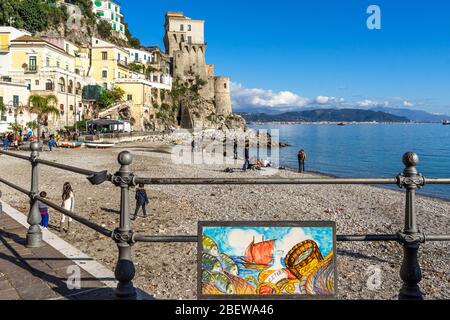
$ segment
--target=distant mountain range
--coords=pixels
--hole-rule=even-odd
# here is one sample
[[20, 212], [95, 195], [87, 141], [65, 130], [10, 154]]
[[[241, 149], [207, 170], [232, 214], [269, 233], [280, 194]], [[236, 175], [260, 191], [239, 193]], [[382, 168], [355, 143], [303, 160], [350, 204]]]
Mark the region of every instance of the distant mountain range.
[[398, 116], [407, 118], [414, 122], [441, 122], [444, 120], [449, 120], [450, 116], [446, 115], [439, 115], [433, 114], [420, 110], [416, 110], [404, 108], [377, 107], [377, 108], [370, 109], [374, 111], [379, 111], [387, 113]]
[[317, 109], [313, 110], [293, 111], [279, 114], [255, 113], [242, 112], [238, 113], [248, 122], [375, 122], [410, 122], [409, 118], [380, 111], [357, 109]]

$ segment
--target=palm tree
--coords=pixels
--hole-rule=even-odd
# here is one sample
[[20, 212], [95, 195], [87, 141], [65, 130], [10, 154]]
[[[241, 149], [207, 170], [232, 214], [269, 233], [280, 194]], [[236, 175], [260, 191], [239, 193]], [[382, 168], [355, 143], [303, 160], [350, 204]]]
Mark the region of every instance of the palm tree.
[[49, 115], [53, 114], [59, 116], [59, 110], [53, 105], [57, 104], [57, 97], [54, 95], [41, 96], [37, 95], [33, 95], [29, 97], [29, 113], [37, 115], [37, 124], [38, 122], [37, 131], [37, 136], [39, 141], [41, 134], [41, 126], [44, 122], [44, 121]]

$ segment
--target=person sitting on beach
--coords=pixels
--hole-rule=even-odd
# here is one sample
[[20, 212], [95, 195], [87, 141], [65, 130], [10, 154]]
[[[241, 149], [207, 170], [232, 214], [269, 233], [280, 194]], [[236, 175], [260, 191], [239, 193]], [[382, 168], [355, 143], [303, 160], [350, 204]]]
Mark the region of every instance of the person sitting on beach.
[[134, 216], [131, 220], [135, 220], [137, 217], [140, 209], [142, 208], [143, 213], [143, 217], [145, 218], [147, 217], [146, 206], [147, 205], [149, 204], [149, 200], [145, 189], [144, 184], [139, 184], [137, 189], [136, 190], [135, 198], [136, 202], [136, 206]]
[[[49, 209], [47, 205], [39, 201], [38, 203], [39, 211], [41, 215], [41, 221], [40, 226], [42, 226], [44, 228], [48, 228], [49, 224]], [[40, 193], [40, 197], [42, 198], [46, 198], [47, 197], [47, 193], [43, 191], [43, 192]]]
[[268, 158], [265, 158], [262, 162], [262, 167], [271, 167], [272, 165]]

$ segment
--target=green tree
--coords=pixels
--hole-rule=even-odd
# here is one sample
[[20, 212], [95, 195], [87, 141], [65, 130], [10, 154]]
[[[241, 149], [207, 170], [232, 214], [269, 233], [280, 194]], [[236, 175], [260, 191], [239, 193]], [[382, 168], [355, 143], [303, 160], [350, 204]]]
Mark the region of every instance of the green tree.
[[101, 38], [107, 40], [112, 36], [112, 28], [109, 22], [108, 22], [104, 20], [100, 20], [97, 26], [98, 33]]
[[118, 102], [123, 101], [124, 96], [125, 92], [122, 88], [118, 87], [113, 87], [112, 90], [104, 90], [101, 94], [99, 99], [97, 102], [101, 109], [105, 109]]
[[37, 133], [38, 139], [40, 139], [41, 133], [41, 125], [44, 124], [49, 115], [54, 115], [59, 116], [59, 110], [54, 105], [57, 104], [57, 97], [53, 95], [44, 96], [34, 95], [29, 96], [29, 112], [33, 114], [37, 115], [37, 124], [38, 122]]
[[23, 128], [23, 126], [18, 123], [10, 123], [9, 126], [8, 130], [10, 130], [14, 132], [15, 134], [18, 133], [22, 132]]
[[0, 25], [8, 25], [13, 26], [18, 28], [22, 28], [23, 26], [23, 21], [19, 13], [20, 1], [14, 0], [0, 0]]
[[33, 34], [40, 31], [44, 30], [47, 26], [48, 20], [49, 18], [47, 8], [48, 10], [48, 5], [40, 0], [21, 0], [19, 8], [19, 13], [24, 23], [24, 28]]
[[131, 63], [128, 65], [130, 69], [134, 72], [143, 73], [144, 67], [143, 65], [136, 63]]
[[208, 83], [197, 75], [194, 81], [190, 82], [184, 82], [177, 78], [175, 80], [173, 84], [172, 89], [169, 94], [172, 99], [173, 103], [173, 107], [174, 111], [184, 108], [187, 109], [191, 116], [199, 116], [201, 107], [205, 100], [201, 97], [200, 90]]

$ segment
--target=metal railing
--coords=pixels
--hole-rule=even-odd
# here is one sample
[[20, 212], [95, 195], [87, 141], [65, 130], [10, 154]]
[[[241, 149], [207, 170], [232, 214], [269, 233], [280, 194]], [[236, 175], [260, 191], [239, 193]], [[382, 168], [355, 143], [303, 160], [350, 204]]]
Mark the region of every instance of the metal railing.
[[[406, 190], [405, 222], [403, 231], [393, 234], [337, 235], [337, 242], [394, 241], [400, 243], [404, 250], [400, 274], [403, 284], [400, 290], [399, 299], [423, 299], [422, 293], [418, 285], [422, 278], [421, 269], [418, 260], [418, 251], [421, 243], [428, 241], [450, 241], [450, 235], [426, 235], [419, 231], [417, 223], [417, 214], [415, 204], [416, 189], [423, 187], [427, 184], [450, 184], [450, 178], [440, 179], [431, 179], [423, 177], [416, 169], [419, 159], [417, 153], [409, 152], [403, 156], [403, 162], [405, 166], [403, 173], [393, 178], [343, 178], [289, 179], [215, 179], [193, 178], [144, 178], [136, 177], [131, 169], [132, 157], [131, 152], [123, 151], [118, 156], [119, 170], [113, 174], [106, 171], [92, 171], [39, 159], [39, 142], [30, 143], [31, 155], [27, 156], [7, 151], [0, 151], [0, 154], [31, 162], [31, 190], [25, 189], [0, 177], [0, 182], [30, 197], [30, 208], [27, 220], [30, 226], [27, 233], [26, 241], [28, 247], [38, 247], [42, 245], [42, 235], [40, 227], [41, 217], [38, 207], [39, 201], [82, 224], [115, 241], [118, 248], [118, 259], [115, 270], [115, 276], [118, 281], [116, 292], [116, 299], [136, 299], [136, 291], [132, 282], [135, 275], [135, 269], [131, 254], [132, 247], [136, 242], [159, 243], [163, 242], [174, 243], [197, 242], [200, 235], [182, 235], [164, 236], [144, 235], [135, 233], [131, 226], [129, 190], [138, 184], [155, 185], [304, 185], [396, 185]], [[92, 185], [99, 185], [108, 181], [120, 189], [120, 217], [118, 227], [114, 230], [109, 230], [89, 220], [74, 212], [68, 211], [56, 204], [39, 196], [38, 169], [40, 164], [85, 176]]]

